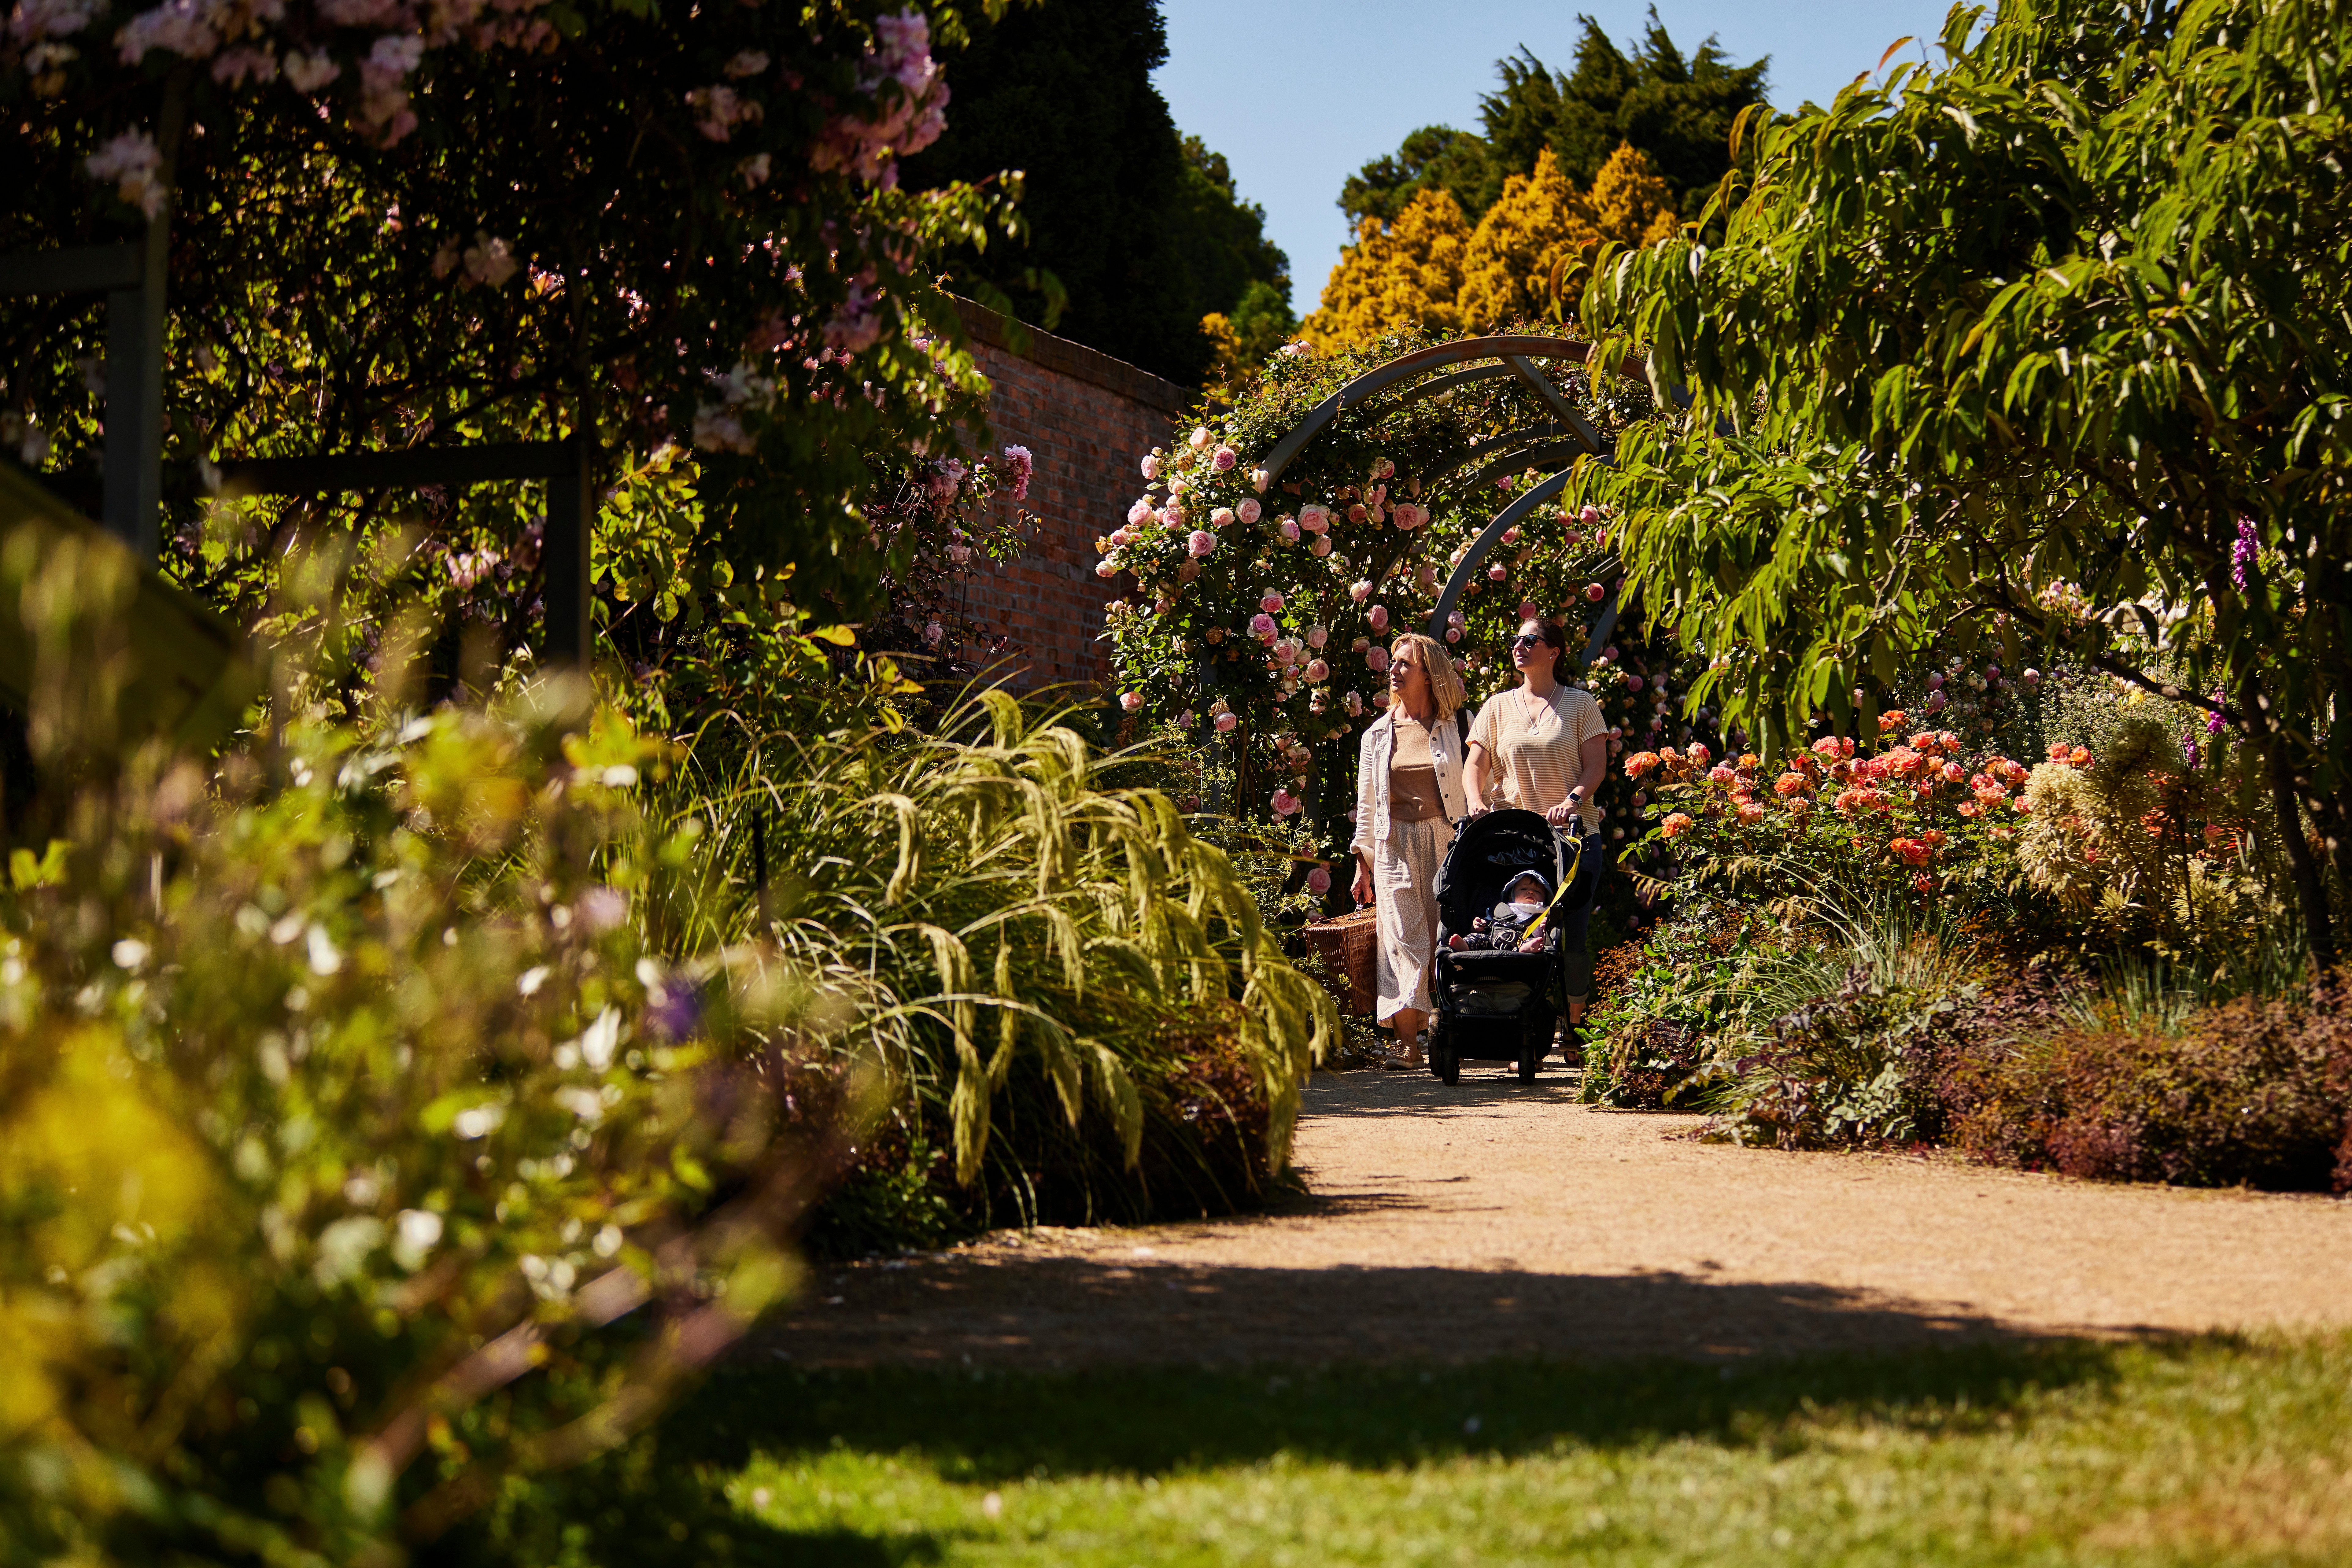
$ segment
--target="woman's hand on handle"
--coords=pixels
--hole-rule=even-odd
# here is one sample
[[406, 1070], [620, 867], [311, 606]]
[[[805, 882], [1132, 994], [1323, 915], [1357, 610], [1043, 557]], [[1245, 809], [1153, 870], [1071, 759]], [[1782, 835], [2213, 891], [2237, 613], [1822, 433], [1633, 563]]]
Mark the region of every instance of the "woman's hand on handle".
[[1375, 903], [1375, 893], [1369, 862], [1360, 853], [1357, 858], [1357, 869], [1351, 890], [1356, 903], [1360, 908]]

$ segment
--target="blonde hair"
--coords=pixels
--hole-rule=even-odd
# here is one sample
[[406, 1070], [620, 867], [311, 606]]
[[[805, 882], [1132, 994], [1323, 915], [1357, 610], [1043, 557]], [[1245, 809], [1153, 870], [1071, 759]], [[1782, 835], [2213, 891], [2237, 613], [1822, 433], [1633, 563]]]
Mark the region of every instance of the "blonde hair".
[[1436, 718], [1442, 721], [1451, 719], [1468, 700], [1466, 690], [1445, 648], [1437, 640], [1423, 633], [1404, 633], [1394, 638], [1391, 649], [1391, 659], [1410, 647], [1417, 652], [1436, 708]]

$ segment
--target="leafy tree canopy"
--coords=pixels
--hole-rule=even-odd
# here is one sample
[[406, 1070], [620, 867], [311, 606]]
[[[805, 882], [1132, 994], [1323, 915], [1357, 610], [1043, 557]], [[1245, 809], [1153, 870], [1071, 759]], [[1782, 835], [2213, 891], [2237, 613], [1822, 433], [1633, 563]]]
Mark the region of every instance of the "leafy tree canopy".
[[1642, 41], [1628, 51], [1618, 48], [1593, 17], [1583, 15], [1573, 69], [1557, 73], [1526, 47], [1496, 64], [1502, 88], [1481, 98], [1482, 136], [1440, 125], [1412, 132], [1397, 153], [1370, 162], [1344, 185], [1338, 204], [1353, 224], [1370, 216], [1390, 223], [1423, 188], [1445, 188], [1475, 224], [1501, 195], [1508, 176], [1534, 174], [1539, 153], [1549, 149], [1569, 182], [1589, 189], [1621, 143], [1644, 153], [1686, 217], [1695, 215], [1730, 165], [1727, 138], [1740, 110], [1764, 102], [1769, 58], [1736, 66], [1710, 37], [1688, 57], [1675, 45], [1653, 7]]
[[2060, 649], [2145, 689], [2204, 707], [2267, 786], [2315, 955], [2333, 960], [2336, 889], [2352, 876], [2352, 733], [2339, 709], [2352, 669], [2352, 313], [2347, 313], [2347, 59], [2352, 59], [2352, 17], [2335, 8], [2221, 0], [2182, 7], [2131, 0], [2010, 5], [1973, 47], [1974, 10], [1954, 9], [1939, 69], [1911, 65], [1757, 135], [1753, 179], [1727, 193], [1724, 242], [1708, 249], [1682, 239], [1616, 259], [1587, 289], [1584, 320], [1642, 342], [1659, 387], [1680, 382], [1696, 399], [1688, 415], [1637, 426], [1619, 447], [1619, 468], [1584, 472], [1584, 493], [1623, 509], [1630, 575], [1716, 662], [1689, 697], [1785, 743], [1819, 717], [1851, 726], [1910, 653], [1950, 637], [1990, 641], [2011, 664]]
[[1641, 153], [1621, 144], [1587, 194], [1569, 182], [1549, 148], [1539, 153], [1532, 174], [1509, 176], [1502, 194], [1473, 228], [1450, 192], [1437, 186], [1423, 190], [1390, 226], [1368, 216], [1327, 283], [1320, 307], [1302, 326], [1307, 340], [1328, 352], [1392, 331], [1488, 331], [1516, 321], [1559, 316], [1561, 300], [1575, 298], [1590, 262], [1606, 241], [1631, 247], [1655, 242], [1678, 227], [1670, 193]]
[[906, 180], [919, 188], [989, 181], [1006, 170], [1021, 174], [1026, 240], [959, 250], [951, 267], [952, 285], [1009, 306], [1024, 318], [1184, 384], [1201, 383], [1215, 352], [1202, 318], [1234, 311], [1253, 281], [1288, 290], [1288, 258], [1265, 237], [1263, 207], [1239, 200], [1225, 159], [1179, 132], [1150, 75], [1167, 58], [1160, 0], [1062, 0], [971, 25], [971, 44], [950, 62], [958, 98], [940, 142], [907, 163]]

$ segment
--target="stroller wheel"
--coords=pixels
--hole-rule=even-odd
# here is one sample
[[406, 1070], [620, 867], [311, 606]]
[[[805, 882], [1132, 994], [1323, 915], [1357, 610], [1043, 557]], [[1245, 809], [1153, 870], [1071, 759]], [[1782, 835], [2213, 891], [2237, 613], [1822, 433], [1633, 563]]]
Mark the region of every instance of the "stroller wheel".
[[1428, 1056], [1429, 1069], [1442, 1082], [1449, 1086], [1457, 1085], [1459, 1079], [1459, 1057], [1450, 1046], [1433, 1046]]
[[1531, 1083], [1537, 1079], [1541, 1059], [1538, 1049], [1534, 1044], [1524, 1046], [1517, 1062], [1518, 1081]]

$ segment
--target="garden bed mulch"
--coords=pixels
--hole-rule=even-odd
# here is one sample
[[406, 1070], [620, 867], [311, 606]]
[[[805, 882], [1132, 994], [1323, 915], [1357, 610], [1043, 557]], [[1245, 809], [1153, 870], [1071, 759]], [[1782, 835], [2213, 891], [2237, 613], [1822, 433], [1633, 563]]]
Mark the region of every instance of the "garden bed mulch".
[[1309, 1194], [1268, 1215], [1134, 1229], [1004, 1233], [944, 1254], [820, 1268], [796, 1308], [761, 1333], [750, 1353], [803, 1365], [918, 1364], [1068, 1367], [1127, 1363], [1309, 1363], [1391, 1358], [1465, 1363], [1500, 1355], [1742, 1357], [2009, 1338], [2110, 1336], [2352, 1325], [2352, 1202], [2318, 1197], [2096, 1184], [1974, 1165], [1954, 1157], [1776, 1152], [1680, 1139], [1697, 1120], [1581, 1108], [1556, 1068], [1531, 1089], [1474, 1067], [1454, 1090], [1417, 1074], [1318, 1074], [1297, 1142]]

